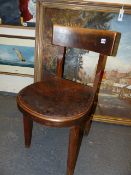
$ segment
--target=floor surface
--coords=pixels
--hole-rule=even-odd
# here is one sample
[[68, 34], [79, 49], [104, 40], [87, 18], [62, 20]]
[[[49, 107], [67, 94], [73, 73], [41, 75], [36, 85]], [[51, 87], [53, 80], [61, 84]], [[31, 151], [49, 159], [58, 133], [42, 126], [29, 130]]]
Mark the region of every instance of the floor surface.
[[[52, 128], [48, 128], [43, 126], [36, 123], [34, 124], [32, 144], [30, 149], [24, 147], [23, 137], [22, 114], [18, 111], [15, 99], [16, 97], [12, 95], [4, 94], [0, 94], [0, 175], [66, 175], [66, 162], [67, 152], [68, 138], [69, 130], [66, 128], [62, 129]], [[93, 122], [92, 127], [90, 133], [88, 137], [84, 136], [74, 175], [131, 175], [131, 127], [121, 126], [102, 123]]]

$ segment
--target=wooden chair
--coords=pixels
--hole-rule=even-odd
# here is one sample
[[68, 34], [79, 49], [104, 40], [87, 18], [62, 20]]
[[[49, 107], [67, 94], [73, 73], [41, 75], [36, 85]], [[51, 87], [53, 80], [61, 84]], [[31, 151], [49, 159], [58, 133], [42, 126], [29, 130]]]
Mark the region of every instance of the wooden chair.
[[[100, 30], [80, 28], [62, 26], [58, 25], [53, 25], [53, 35], [52, 44], [60, 46], [64, 48], [63, 58], [59, 58], [57, 61], [57, 76], [47, 75], [43, 80], [32, 84], [26, 87], [19, 92], [17, 98], [18, 107], [22, 111], [23, 115], [24, 130], [25, 142], [25, 146], [29, 147], [31, 143], [33, 120], [41, 124], [53, 127], [70, 127], [69, 142], [68, 154], [67, 167], [67, 175], [73, 175], [83, 135], [84, 131], [86, 127], [90, 127], [90, 122], [96, 106], [101, 82], [107, 58], [107, 56], [111, 55], [115, 55], [117, 50], [120, 37], [120, 33], [116, 32]], [[100, 53], [96, 74], [94, 82], [93, 87], [86, 86], [63, 78], [63, 69], [65, 53], [66, 47], [80, 48]]]

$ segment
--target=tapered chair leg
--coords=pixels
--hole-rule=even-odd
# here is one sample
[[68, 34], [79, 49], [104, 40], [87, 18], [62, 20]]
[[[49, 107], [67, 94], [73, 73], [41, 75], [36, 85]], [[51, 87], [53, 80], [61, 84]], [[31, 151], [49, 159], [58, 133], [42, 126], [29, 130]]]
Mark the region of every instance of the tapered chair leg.
[[33, 124], [33, 120], [30, 118], [26, 116], [23, 116], [23, 120], [24, 130], [25, 146], [26, 147], [30, 147], [31, 143], [32, 133]]
[[92, 119], [89, 119], [86, 123], [85, 128], [84, 135], [88, 136], [91, 126], [92, 122]]
[[77, 159], [79, 152], [79, 151], [81, 144], [83, 136], [84, 130], [85, 129], [79, 126], [76, 126], [70, 129], [69, 142], [68, 154], [67, 167], [67, 175], [73, 175]]

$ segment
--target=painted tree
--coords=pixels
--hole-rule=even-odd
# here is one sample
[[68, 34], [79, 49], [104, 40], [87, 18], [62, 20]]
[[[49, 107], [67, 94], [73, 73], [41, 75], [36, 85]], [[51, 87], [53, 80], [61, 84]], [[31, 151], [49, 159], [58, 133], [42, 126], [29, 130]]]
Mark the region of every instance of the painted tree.
[[[55, 72], [57, 55], [58, 57], [59, 53], [59, 48], [51, 44], [52, 32], [52, 25], [54, 24], [58, 24], [68, 26], [72, 26], [88, 28], [102, 29], [106, 30], [110, 28], [110, 21], [113, 17], [114, 16], [110, 13], [91, 11], [80, 11], [76, 10], [72, 11], [69, 10], [47, 9], [45, 19], [46, 17], [45, 24], [46, 35], [44, 39], [46, 48], [45, 52], [47, 60], [47, 69], [52, 69], [53, 72]], [[83, 53], [84, 55], [87, 51], [81, 49], [77, 49], [69, 48], [67, 50], [65, 62], [64, 75], [66, 78], [81, 81], [81, 79], [79, 76], [79, 70], [83, 68], [82, 66], [83, 64], [82, 59]]]
[[[110, 13], [100, 12], [90, 11], [92, 12], [81, 11], [81, 12], [76, 20], [76, 22], [80, 23], [81, 25], [81, 27], [88, 28], [100, 29], [107, 30], [110, 28], [110, 21], [113, 17], [114, 16]], [[82, 58], [83, 54], [89, 52], [81, 49], [77, 49], [69, 48], [68, 53], [67, 51], [66, 61], [65, 72], [65, 76], [70, 79], [73, 79], [77, 81], [81, 81], [82, 80], [80, 76], [79, 77], [79, 72], [83, 67], [83, 62]], [[85, 72], [82, 73], [85, 74]]]

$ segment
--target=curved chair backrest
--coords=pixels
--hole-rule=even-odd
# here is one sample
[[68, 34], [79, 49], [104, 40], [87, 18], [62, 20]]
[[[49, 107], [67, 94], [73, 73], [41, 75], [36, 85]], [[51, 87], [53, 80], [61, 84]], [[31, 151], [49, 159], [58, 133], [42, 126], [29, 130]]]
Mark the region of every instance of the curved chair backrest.
[[58, 25], [54, 25], [53, 28], [53, 44], [66, 47], [80, 48], [92, 51], [109, 56], [115, 56], [117, 51], [118, 45], [120, 38], [120, 33], [106, 30], [100, 30], [83, 28], [73, 27], [62, 26]]

